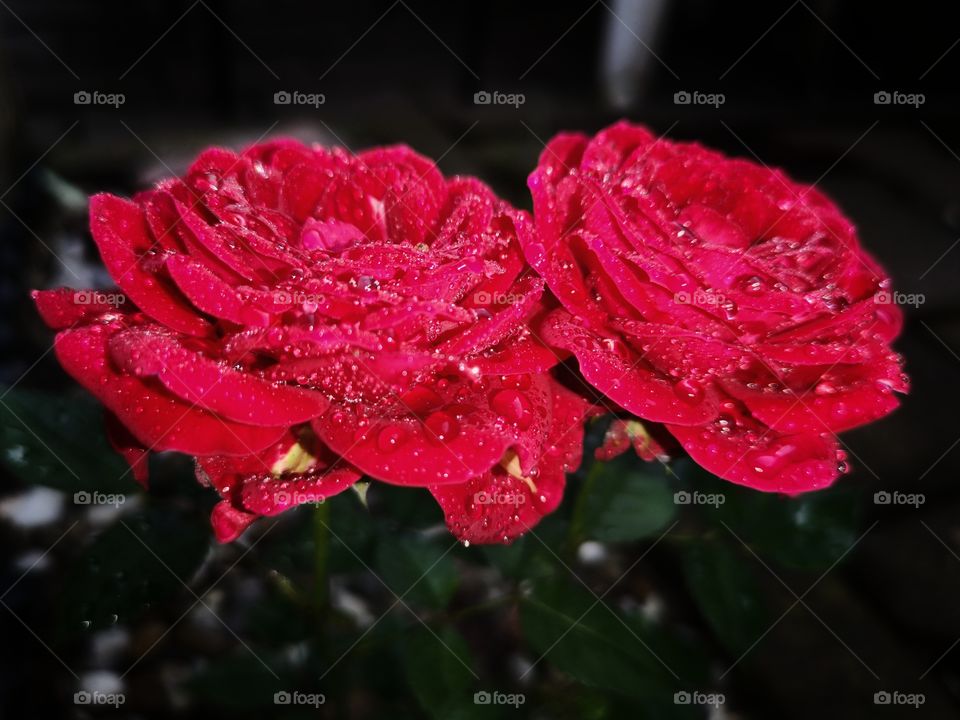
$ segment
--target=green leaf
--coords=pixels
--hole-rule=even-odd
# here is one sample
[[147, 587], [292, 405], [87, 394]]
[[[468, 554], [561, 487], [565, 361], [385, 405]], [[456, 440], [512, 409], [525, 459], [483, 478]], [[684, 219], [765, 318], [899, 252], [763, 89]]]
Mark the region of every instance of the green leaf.
[[520, 580], [529, 575], [529, 566], [535, 550], [532, 546], [538, 542], [534, 539], [526, 536], [519, 538], [509, 545], [496, 544], [479, 546], [478, 550], [492, 566], [498, 569], [503, 577], [513, 580]]
[[748, 545], [763, 559], [794, 568], [811, 570], [826, 569], [847, 551], [857, 537], [859, 525], [858, 493], [856, 488], [842, 485], [793, 497], [760, 492], [726, 483], [701, 471], [695, 471], [694, 482], [703, 492], [722, 495], [724, 502], [715, 508], [708, 506], [700, 508], [701, 516], [709, 522], [719, 526], [718, 532], [735, 536]]
[[560, 670], [569, 674], [583, 684], [616, 692], [628, 697], [641, 698], [652, 713], [658, 711], [671, 718], [674, 710], [673, 695], [680, 683], [673, 670], [658, 659], [649, 639], [644, 637], [641, 628], [633, 626], [601, 603], [589, 592], [565, 580], [549, 580], [535, 583], [530, 593], [521, 602], [521, 619], [523, 634], [535, 652]]
[[25, 483], [44, 485], [72, 493], [80, 491], [111, 493], [122, 493], [137, 487], [127, 465], [106, 440], [101, 406], [87, 394], [55, 394], [17, 388], [6, 393], [0, 402], [0, 459]]
[[429, 716], [438, 720], [463, 716], [464, 711], [473, 707], [473, 694], [472, 689], [475, 679], [468, 647], [462, 636], [451, 626], [447, 625], [433, 631], [419, 624], [405, 634], [400, 645], [400, 654], [407, 679], [413, 692], [423, 709]]
[[754, 568], [751, 564], [757, 562], [727, 542], [715, 539], [700, 541], [683, 548], [683, 571], [695, 601], [722, 643], [730, 652], [738, 655], [748, 649], [769, 628], [769, 617], [765, 607], [759, 602], [759, 591]]
[[159, 604], [178, 591], [187, 592], [184, 588], [208, 552], [210, 534], [205, 519], [170, 506], [149, 506], [137, 514], [123, 517], [97, 536], [74, 563], [63, 585], [59, 612], [61, 636], [68, 637], [79, 633], [134, 621], [149, 607]]
[[665, 477], [633, 467], [630, 461], [640, 462], [632, 458], [595, 464], [581, 492], [574, 521], [577, 538], [607, 542], [630, 541], [659, 534], [672, 520], [676, 512], [672, 492]]
[[748, 502], [732, 502], [723, 513], [725, 520], [743, 541], [752, 545], [763, 558], [769, 557], [786, 566], [808, 569], [825, 569], [838, 560], [856, 540], [859, 515], [856, 494], [847, 488], [809, 493], [793, 498], [755, 494]]
[[449, 602], [458, 585], [458, 574], [451, 555], [453, 541], [445, 545], [410, 536], [385, 535], [379, 542], [376, 558], [376, 572], [392, 592], [403, 599], [404, 603], [435, 609], [443, 609]]
[[487, 545], [470, 548], [470, 551], [482, 553], [486, 560], [500, 571], [504, 578], [516, 581], [549, 577], [564, 571], [561, 552], [552, 548], [562, 548], [570, 523], [557, 512], [546, 517], [538, 526], [509, 545]]
[[397, 529], [419, 530], [443, 522], [443, 514], [438, 505], [426, 488], [404, 487], [378, 482], [371, 484], [366, 493], [366, 499], [375, 522], [380, 528], [391, 531]]

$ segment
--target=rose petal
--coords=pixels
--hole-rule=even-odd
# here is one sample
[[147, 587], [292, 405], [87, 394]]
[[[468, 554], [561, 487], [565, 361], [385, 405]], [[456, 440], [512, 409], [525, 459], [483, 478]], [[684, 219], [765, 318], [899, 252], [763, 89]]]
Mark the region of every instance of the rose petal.
[[830, 485], [841, 473], [839, 448], [835, 439], [827, 433], [812, 433], [782, 434], [755, 421], [729, 403], [722, 416], [711, 423], [700, 427], [681, 426], [666, 424], [666, 428], [699, 465], [723, 479], [759, 490], [792, 494], [819, 489]]
[[168, 333], [146, 328], [134, 328], [118, 333], [109, 340], [111, 356], [121, 369], [138, 376], [155, 376], [169, 390], [181, 398], [230, 420], [260, 426], [288, 426], [308, 421], [326, 411], [330, 402], [320, 393], [267, 381], [250, 372], [240, 372], [187, 349]]
[[153, 450], [176, 450], [195, 455], [224, 454], [249, 454], [272, 444], [285, 432], [284, 428], [255, 427], [226, 420], [180, 399], [137, 378], [119, 373], [113, 367], [108, 358], [109, 331], [104, 326], [90, 326], [61, 332], [55, 339], [55, 351], [61, 366], [77, 381], [104, 403], [130, 431], [141, 444]]
[[116, 283], [131, 300], [149, 316], [175, 330], [189, 335], [202, 336], [209, 333], [210, 325], [195, 313], [192, 309], [164, 279], [141, 268], [141, 256], [156, 246], [149, 233], [141, 209], [133, 203], [111, 195], [99, 194], [90, 199], [90, 214], [91, 232], [107, 268]]
[[624, 408], [646, 420], [688, 425], [699, 425], [716, 417], [718, 398], [713, 386], [678, 380], [671, 383], [655, 370], [649, 368], [641, 357], [612, 338], [601, 338], [578, 324], [565, 311], [554, 311], [544, 322], [541, 335], [548, 344], [568, 350], [576, 356], [583, 376], [596, 388]]

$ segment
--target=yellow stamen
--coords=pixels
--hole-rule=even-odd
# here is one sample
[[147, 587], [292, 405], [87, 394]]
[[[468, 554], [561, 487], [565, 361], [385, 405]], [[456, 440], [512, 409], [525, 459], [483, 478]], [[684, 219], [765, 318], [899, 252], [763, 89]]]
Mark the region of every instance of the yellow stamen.
[[272, 474], [279, 476], [285, 473], [303, 473], [312, 467], [318, 459], [310, 453], [299, 441], [290, 448], [284, 456], [275, 462], [271, 469]]
[[537, 493], [537, 487], [532, 478], [524, 476], [521, 467], [519, 459], [516, 453], [512, 450], [508, 450], [501, 459], [500, 464], [503, 469], [510, 475], [524, 482], [533, 493]]

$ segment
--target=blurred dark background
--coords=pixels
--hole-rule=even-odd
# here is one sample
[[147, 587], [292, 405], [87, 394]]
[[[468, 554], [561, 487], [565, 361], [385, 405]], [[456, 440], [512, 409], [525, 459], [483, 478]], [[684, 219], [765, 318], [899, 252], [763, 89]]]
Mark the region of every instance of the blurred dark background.
[[[909, 320], [896, 348], [905, 355], [914, 389], [893, 417], [844, 436], [855, 472], [839, 482], [857, 498], [851, 541], [816, 571], [749, 560], [771, 616], [732, 673], [721, 675], [740, 655], [710, 633], [710, 612], [686, 599], [692, 582], [659, 545], [609, 598], [649, 604], [651, 592], [708, 651], [710, 686], [723, 688], [728, 701], [714, 717], [960, 717], [960, 491], [960, 423], [960, 282], [960, 25], [942, 3], [891, 4], [814, 0], [756, 3], [632, 0], [431, 3], [415, 1], [335, 3], [216, 1], [146, 3], [3, 0], [0, 14], [0, 383], [20, 389], [61, 392], [72, 387], [48, 352], [51, 338], [33, 311], [27, 291], [34, 287], [107, 285], [86, 232], [85, 195], [104, 190], [127, 194], [183, 167], [210, 143], [238, 148], [268, 136], [289, 135], [358, 150], [374, 144], [406, 143], [437, 160], [443, 172], [477, 174], [518, 205], [530, 207], [524, 181], [548, 138], [560, 130], [595, 131], [623, 116], [675, 139], [692, 139], [784, 170], [833, 196], [859, 227], [863, 242], [892, 274], [896, 288], [924, 300], [904, 309]], [[20, 478], [7, 474], [0, 500], [4, 554], [4, 596], [2, 701], [14, 718], [44, 707], [66, 716], [110, 713], [144, 717], [228, 713], [218, 699], [168, 691], [207, 660], [214, 665], [238, 640], [214, 621], [204, 626], [213, 639], [172, 633], [135, 670], [149, 691], [132, 690], [124, 707], [105, 711], [72, 704], [69, 695], [92, 673], [108, 686], [141, 651], [193, 602], [184, 592], [148, 612], [150, 628], [54, 646], [50, 616], [72, 556], [101, 527], [87, 519], [47, 556], [43, 554], [75, 517]], [[529, 703], [512, 714], [543, 717], [618, 717], [618, 709], [589, 689], [583, 703], [561, 708]], [[605, 551], [623, 561], [592, 577], [588, 585], [600, 594], [650, 545], [649, 541]], [[872, 700], [874, 691], [923, 692], [923, 707], [878, 706]], [[368, 687], [339, 716], [375, 717], [379, 690]], [[875, 504], [872, 494], [881, 490], [924, 494], [921, 506]], [[236, 570], [248, 578], [224, 583], [221, 592], [236, 593], [274, 565], [248, 565], [248, 556]], [[277, 92], [323, 94], [322, 105], [275, 104]], [[476, 92], [522, 94], [522, 105], [475, 104]], [[473, 630], [492, 644], [513, 625], [509, 616]], [[82, 92], [124, 96], [121, 105], [76, 104]], [[230, 567], [242, 551], [219, 549], [204, 561]], [[488, 582], [469, 574], [470, 558], [456, 560], [465, 584]], [[478, 650], [475, 636], [470, 647], [492, 664], [504, 649]], [[740, 536], [751, 545], [749, 518]], [[684, 91], [695, 101], [677, 104]]]

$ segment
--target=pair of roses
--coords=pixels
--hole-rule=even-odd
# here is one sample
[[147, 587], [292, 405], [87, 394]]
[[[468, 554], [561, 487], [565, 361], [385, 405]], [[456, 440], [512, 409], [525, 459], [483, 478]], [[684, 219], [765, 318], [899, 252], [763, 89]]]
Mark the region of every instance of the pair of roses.
[[580, 465], [584, 421], [603, 412], [616, 415], [600, 453], [606, 458], [631, 446], [649, 460], [677, 442], [697, 463], [724, 479], [765, 491], [796, 493], [828, 486], [847, 466], [835, 434], [891, 412], [907, 382], [890, 344], [901, 328], [900, 310], [877, 299], [891, 288], [884, 272], [860, 247], [853, 226], [826, 197], [772, 170], [691, 144], [659, 140], [642, 127], [621, 122], [594, 137], [563, 133], [549, 142], [529, 180], [534, 213], [513, 208], [475, 178], [443, 176], [431, 161], [405, 147], [376, 148], [358, 155], [283, 139], [253, 146], [239, 154], [218, 148], [202, 152], [183, 178], [168, 179], [128, 200], [101, 193], [90, 200], [92, 238], [121, 293], [77, 303], [77, 291], [64, 288], [33, 293], [40, 314], [57, 333], [54, 349], [63, 368], [106, 406], [111, 442], [145, 483], [148, 452], [172, 450], [195, 456], [198, 479], [221, 495], [211, 520], [218, 540], [232, 541], [257, 517], [336, 495], [366, 475], [381, 481], [430, 489], [455, 536], [469, 542], [510, 542], [560, 503], [566, 474]]

